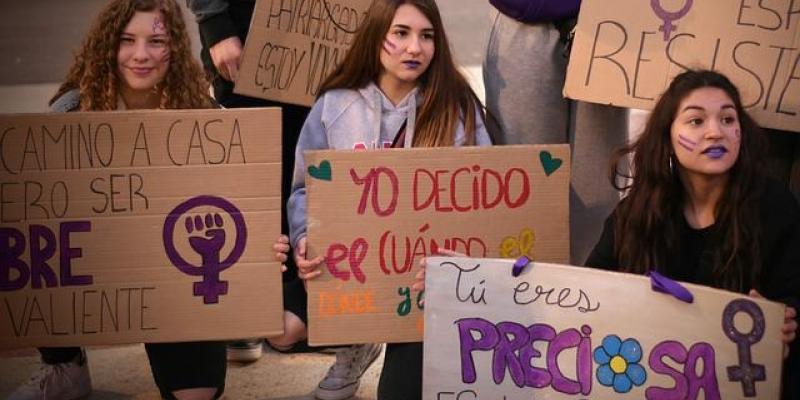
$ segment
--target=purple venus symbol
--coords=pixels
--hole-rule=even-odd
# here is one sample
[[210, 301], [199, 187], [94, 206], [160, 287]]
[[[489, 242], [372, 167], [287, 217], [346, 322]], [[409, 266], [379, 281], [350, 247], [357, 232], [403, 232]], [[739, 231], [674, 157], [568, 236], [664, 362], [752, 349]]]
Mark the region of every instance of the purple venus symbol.
[[661, 4], [661, 0], [651, 0], [651, 7], [657, 16], [665, 22], [658, 29], [664, 33], [664, 41], [668, 41], [672, 32], [677, 26], [671, 23], [673, 21], [677, 21], [688, 13], [692, 6], [694, 0], [685, 0], [684, 4], [680, 10], [676, 12], [671, 12], [664, 9]]
[[[220, 281], [220, 273], [237, 262], [244, 250], [246, 242], [247, 232], [245, 223], [241, 213], [233, 204], [223, 198], [205, 195], [192, 198], [178, 205], [166, 217], [163, 229], [163, 241], [166, 254], [174, 266], [184, 274], [203, 277], [201, 281], [193, 283], [193, 292], [195, 296], [203, 296], [204, 304], [215, 304], [219, 302], [219, 296], [227, 294], [228, 290], [228, 281]], [[228, 237], [224, 228], [224, 221], [220, 213], [188, 215], [190, 211], [195, 208], [205, 206], [215, 207], [228, 214], [234, 222], [235, 240], [233, 249], [226, 259], [221, 260], [220, 252]], [[194, 265], [185, 260], [176, 249], [174, 233], [177, 223], [183, 217], [188, 242], [191, 248], [201, 256], [201, 265]]]

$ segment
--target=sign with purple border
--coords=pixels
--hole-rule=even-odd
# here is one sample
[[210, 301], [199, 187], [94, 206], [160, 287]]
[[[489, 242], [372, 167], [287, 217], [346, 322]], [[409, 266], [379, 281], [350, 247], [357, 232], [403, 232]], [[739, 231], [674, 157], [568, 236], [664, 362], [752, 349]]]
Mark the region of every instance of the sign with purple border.
[[281, 273], [269, 245], [280, 234], [281, 120], [279, 109], [251, 109], [243, 110], [171, 110], [12, 115], [0, 115], [0, 344], [0, 348], [229, 339], [275, 335], [282, 331]]
[[649, 277], [554, 264], [531, 263], [517, 276], [512, 276], [515, 260], [431, 257], [427, 261], [425, 302], [424, 399], [583, 399], [587, 398], [678, 399], [712, 399], [779, 399], [783, 345], [781, 337], [784, 309], [782, 304], [697, 285], [682, 284], [694, 296], [692, 304], [653, 289]]

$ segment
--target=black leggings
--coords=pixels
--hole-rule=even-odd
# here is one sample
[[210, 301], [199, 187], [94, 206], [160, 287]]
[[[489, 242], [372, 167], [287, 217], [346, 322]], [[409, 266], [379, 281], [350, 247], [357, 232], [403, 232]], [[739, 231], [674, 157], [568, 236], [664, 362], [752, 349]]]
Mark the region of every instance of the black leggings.
[[409, 343], [387, 344], [383, 367], [378, 386], [378, 400], [415, 400], [422, 399], [423, 343]]
[[[177, 390], [193, 388], [217, 388], [217, 399], [224, 391], [226, 368], [226, 349], [225, 342], [215, 341], [204, 342], [152, 343], [145, 345], [154, 380], [163, 398], [168, 399], [174, 399], [172, 392]], [[81, 347], [61, 347], [57, 348], [39, 348], [42, 360], [46, 364], [64, 363], [74, 360], [80, 353]]]

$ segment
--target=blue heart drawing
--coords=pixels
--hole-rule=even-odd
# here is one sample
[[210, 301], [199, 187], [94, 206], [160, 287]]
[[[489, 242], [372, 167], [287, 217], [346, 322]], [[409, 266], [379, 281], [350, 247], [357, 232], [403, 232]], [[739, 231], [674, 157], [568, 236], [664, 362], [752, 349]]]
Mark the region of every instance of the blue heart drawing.
[[310, 176], [317, 179], [327, 181], [332, 181], [332, 172], [330, 162], [327, 160], [323, 160], [319, 165], [319, 167], [312, 165], [308, 167], [308, 171]]
[[563, 160], [557, 158], [553, 158], [552, 154], [548, 151], [541, 151], [539, 155], [540, 160], [543, 168], [546, 175], [549, 176], [561, 167]]

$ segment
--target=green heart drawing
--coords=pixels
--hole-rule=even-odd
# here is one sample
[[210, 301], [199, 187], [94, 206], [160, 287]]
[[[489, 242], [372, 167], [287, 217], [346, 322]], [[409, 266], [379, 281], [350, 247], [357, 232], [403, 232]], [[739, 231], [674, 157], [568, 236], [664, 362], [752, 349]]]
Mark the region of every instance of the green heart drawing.
[[330, 163], [327, 159], [320, 162], [319, 167], [312, 165], [308, 167], [308, 171], [310, 176], [317, 179], [327, 181], [332, 181], [332, 172]]
[[563, 160], [557, 158], [553, 158], [552, 154], [548, 151], [541, 151], [539, 155], [540, 160], [543, 168], [546, 175], [549, 176], [561, 167]]

